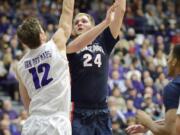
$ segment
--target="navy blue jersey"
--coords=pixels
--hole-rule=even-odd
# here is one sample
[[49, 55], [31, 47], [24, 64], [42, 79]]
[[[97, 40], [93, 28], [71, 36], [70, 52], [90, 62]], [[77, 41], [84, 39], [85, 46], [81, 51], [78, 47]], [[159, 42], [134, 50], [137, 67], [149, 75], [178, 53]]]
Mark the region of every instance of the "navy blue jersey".
[[177, 109], [179, 104], [180, 92], [180, 76], [178, 76], [170, 82], [164, 89], [164, 94], [163, 94], [165, 109], [166, 107], [166, 112], [171, 109]]
[[109, 28], [108, 28], [89, 45], [80, 51], [72, 54], [67, 54], [68, 57], [71, 75], [72, 99], [73, 102], [78, 103], [82, 103], [88, 105], [104, 104], [106, 101], [108, 94], [108, 87], [107, 83], [108, 77], [108, 62], [110, 54], [118, 39], [114, 39], [112, 36]]

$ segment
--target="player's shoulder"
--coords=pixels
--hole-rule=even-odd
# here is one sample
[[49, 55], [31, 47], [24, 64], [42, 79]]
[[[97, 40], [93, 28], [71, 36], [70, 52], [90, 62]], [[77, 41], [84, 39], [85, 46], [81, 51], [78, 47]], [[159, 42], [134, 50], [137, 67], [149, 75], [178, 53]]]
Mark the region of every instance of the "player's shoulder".
[[[177, 82], [173, 80], [169, 82], [164, 88], [164, 93], [168, 94], [166, 95], [171, 95], [176, 93], [179, 92], [180, 92], [179, 90], [180, 86], [180, 82], [177, 86]], [[178, 85], [179, 85], [179, 86], [178, 87]]]
[[176, 76], [172, 81], [172, 83], [179, 86], [180, 88], [180, 75]]
[[70, 45], [68, 44], [72, 42], [74, 42], [72, 41], [78, 37], [79, 36], [71, 36], [67, 41], [66, 46]]
[[164, 91], [171, 91], [169, 90], [173, 89], [174, 85], [172, 81], [171, 81], [164, 87]]
[[51, 39], [49, 40], [44, 44], [49, 45], [56, 45], [53, 39]]

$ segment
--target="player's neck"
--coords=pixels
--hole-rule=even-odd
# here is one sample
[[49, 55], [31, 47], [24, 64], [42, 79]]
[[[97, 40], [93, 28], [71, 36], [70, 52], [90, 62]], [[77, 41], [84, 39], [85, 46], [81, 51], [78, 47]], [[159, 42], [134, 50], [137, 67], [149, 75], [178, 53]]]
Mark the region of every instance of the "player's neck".
[[41, 40], [41, 45], [45, 44], [47, 42], [45, 40]]

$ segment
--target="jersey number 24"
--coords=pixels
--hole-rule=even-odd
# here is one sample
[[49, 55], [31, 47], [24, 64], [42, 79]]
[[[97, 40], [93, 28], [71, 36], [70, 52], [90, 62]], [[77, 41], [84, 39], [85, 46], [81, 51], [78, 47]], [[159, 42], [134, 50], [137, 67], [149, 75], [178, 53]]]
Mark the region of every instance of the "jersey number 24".
[[[92, 55], [87, 53], [88, 54], [84, 54], [83, 57], [85, 59], [83, 63], [84, 67], [92, 67], [93, 66], [93, 62], [91, 62], [93, 58]], [[100, 68], [102, 64], [101, 55], [102, 54], [97, 54], [94, 60], [94, 64], [95, 64]]]

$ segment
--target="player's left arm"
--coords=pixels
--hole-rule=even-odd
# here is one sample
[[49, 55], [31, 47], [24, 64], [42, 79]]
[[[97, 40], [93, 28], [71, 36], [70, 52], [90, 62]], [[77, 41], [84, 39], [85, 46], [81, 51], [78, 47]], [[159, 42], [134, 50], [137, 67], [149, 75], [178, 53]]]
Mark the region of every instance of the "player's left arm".
[[13, 67], [14, 73], [15, 71], [16, 79], [18, 80], [19, 84], [19, 90], [20, 96], [22, 100], [24, 107], [27, 111], [28, 113], [29, 111], [29, 107], [31, 99], [30, 98], [28, 94], [27, 90], [22, 81], [18, 73], [17, 68], [17, 64], [16, 62], [16, 66]]
[[21, 81], [19, 81], [19, 90], [20, 94], [24, 107], [27, 111], [28, 113], [29, 111], [29, 107], [31, 99], [30, 98], [27, 92], [27, 90]]
[[119, 7], [115, 9], [114, 16], [114, 20], [109, 27], [110, 27], [110, 29], [112, 36], [116, 39], [118, 37], [120, 30], [120, 29], [122, 25], [123, 20], [126, 9], [126, 0], [115, 0], [115, 4], [119, 5], [117, 6]]

